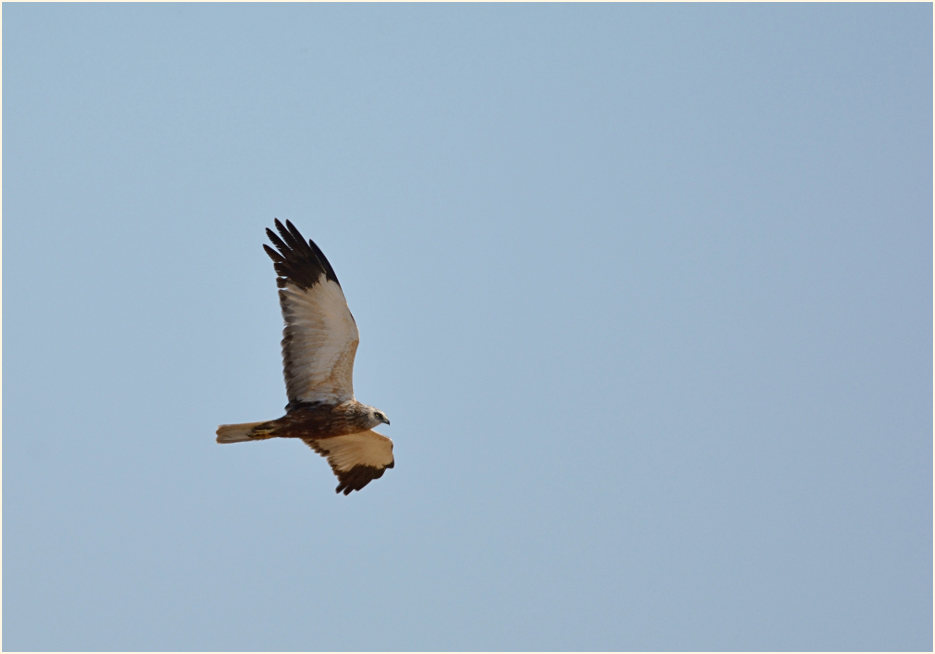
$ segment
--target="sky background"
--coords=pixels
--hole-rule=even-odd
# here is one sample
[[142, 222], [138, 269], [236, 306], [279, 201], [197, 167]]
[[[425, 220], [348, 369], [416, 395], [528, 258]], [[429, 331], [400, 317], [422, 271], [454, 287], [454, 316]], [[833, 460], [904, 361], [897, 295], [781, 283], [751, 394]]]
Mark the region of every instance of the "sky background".
[[[102, 5], [8, 4], [3, 7], [3, 650], [930, 650], [932, 639], [932, 5]], [[223, 446], [214, 443], [217, 424], [276, 418], [286, 403], [280, 359], [281, 322], [272, 266], [260, 246], [274, 217], [291, 220], [322, 247], [336, 270], [362, 334], [355, 373], [356, 396], [391, 417], [397, 467], [359, 493], [339, 497], [326, 462], [294, 440]]]

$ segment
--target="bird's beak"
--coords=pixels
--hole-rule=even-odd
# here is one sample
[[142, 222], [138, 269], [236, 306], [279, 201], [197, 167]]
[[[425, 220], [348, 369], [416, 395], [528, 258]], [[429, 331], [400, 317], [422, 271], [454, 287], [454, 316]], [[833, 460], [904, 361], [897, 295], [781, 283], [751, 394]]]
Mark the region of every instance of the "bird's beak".
[[390, 421], [388, 418], [383, 421], [388, 425], [390, 425]]

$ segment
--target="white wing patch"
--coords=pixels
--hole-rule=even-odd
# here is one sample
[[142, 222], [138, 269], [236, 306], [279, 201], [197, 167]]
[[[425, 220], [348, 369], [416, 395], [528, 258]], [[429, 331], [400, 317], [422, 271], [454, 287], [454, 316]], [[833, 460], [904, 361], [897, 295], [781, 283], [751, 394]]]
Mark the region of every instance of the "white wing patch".
[[352, 378], [354, 359], [359, 338], [358, 331], [340, 286], [323, 275], [311, 289], [303, 289], [290, 282], [280, 289], [281, 306], [286, 324], [282, 345], [287, 395], [291, 401], [339, 403], [353, 398]]
[[394, 467], [393, 444], [390, 439], [376, 432], [368, 431], [339, 436], [304, 440], [307, 444], [320, 454], [326, 457], [328, 462], [340, 483], [335, 491], [347, 494], [354, 490], [359, 490], [372, 480], [381, 477], [386, 469]]

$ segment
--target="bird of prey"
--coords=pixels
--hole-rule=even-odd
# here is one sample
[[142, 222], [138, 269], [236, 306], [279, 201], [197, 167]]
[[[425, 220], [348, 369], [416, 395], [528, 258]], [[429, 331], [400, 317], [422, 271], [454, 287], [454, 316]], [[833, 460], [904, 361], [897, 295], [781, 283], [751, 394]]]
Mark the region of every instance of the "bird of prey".
[[359, 340], [357, 327], [333, 268], [315, 242], [305, 239], [289, 220], [284, 226], [277, 218], [275, 223], [279, 236], [269, 229], [265, 231], [276, 249], [264, 244], [264, 249], [274, 262], [284, 323], [282, 353], [288, 401], [284, 417], [264, 422], [222, 425], [216, 431], [218, 443], [237, 443], [275, 438], [299, 438], [326, 458], [339, 481], [336, 492], [346, 494], [359, 490], [394, 466], [393, 441], [371, 429], [382, 423], [391, 424], [383, 412], [359, 402], [354, 398], [352, 382], [353, 363]]

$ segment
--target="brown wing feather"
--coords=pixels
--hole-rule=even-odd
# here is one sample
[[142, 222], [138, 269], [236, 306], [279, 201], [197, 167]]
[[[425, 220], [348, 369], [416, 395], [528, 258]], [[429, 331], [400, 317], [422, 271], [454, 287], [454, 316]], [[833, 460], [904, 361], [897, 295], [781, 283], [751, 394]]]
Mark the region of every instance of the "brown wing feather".
[[386, 469], [394, 467], [393, 444], [390, 439], [371, 430], [339, 436], [315, 439], [303, 439], [312, 449], [325, 457], [340, 482], [335, 491], [347, 495], [352, 491], [360, 490], [371, 481], [382, 477]]
[[284, 226], [277, 218], [275, 223], [279, 236], [267, 228], [267, 233], [276, 250], [264, 244], [264, 248], [274, 263], [282, 312], [285, 323], [282, 344], [284, 375], [290, 404], [304, 402], [319, 402], [339, 403], [353, 398], [353, 365], [359, 338], [357, 327], [333, 269], [315, 242], [305, 239], [289, 220]]

